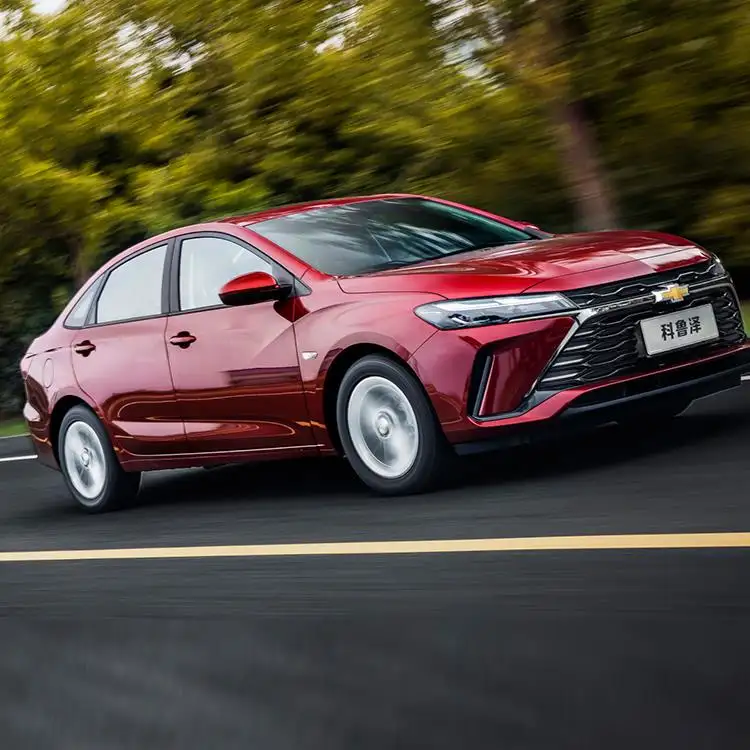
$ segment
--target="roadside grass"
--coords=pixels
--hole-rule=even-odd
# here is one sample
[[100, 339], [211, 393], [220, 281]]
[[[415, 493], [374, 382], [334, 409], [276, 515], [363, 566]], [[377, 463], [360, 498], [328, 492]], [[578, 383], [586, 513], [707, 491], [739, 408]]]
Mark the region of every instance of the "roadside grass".
[[0, 437], [6, 437], [25, 434], [27, 431], [26, 425], [24, 421], [20, 419], [13, 419], [15, 420], [0, 421]]
[[742, 304], [742, 311], [745, 329], [749, 335], [750, 333], [750, 301], [744, 301]]

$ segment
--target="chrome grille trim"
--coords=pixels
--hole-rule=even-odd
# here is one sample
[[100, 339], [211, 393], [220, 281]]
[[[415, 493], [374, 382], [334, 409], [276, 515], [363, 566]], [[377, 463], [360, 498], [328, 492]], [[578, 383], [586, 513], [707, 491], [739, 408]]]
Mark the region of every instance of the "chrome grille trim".
[[[651, 307], [655, 304], [653, 293], [645, 295], [640, 295], [636, 297], [563, 313], [556, 313], [525, 319], [530, 320], [568, 316], [573, 318], [573, 325], [551, 357], [549, 362], [524, 396], [524, 400], [528, 399], [536, 390], [561, 353], [565, 350], [569, 342], [583, 326], [588, 321], [592, 318], [616, 311], [630, 308]], [[739, 311], [740, 305], [734, 286], [728, 274], [688, 286], [690, 294], [724, 288], [730, 289]], [[594, 336], [595, 330], [582, 332], [580, 336]], [[715, 262], [709, 262], [710, 267], [715, 267]], [[567, 297], [575, 292], [565, 292]], [[588, 345], [581, 343], [581, 348]]]
[[725, 275], [716, 272], [719, 267], [714, 259], [690, 266], [677, 268], [671, 271], [653, 273], [617, 282], [574, 290], [570, 292], [566, 292], [566, 296], [581, 308], [598, 307], [612, 300], [648, 297], [653, 301], [651, 294], [652, 290], [671, 284], [677, 284], [690, 286], [714, 282]]
[[[723, 289], [732, 297], [738, 330], [736, 342], [725, 343], [725, 348], [742, 343], [747, 340], [743, 326], [740, 302], [730, 276], [723, 269], [717, 274], [718, 261], [712, 259], [701, 263], [675, 269], [669, 272], [655, 273], [620, 282], [581, 289], [561, 292], [570, 300], [577, 303], [578, 307], [570, 310], [519, 318], [515, 322], [567, 317], [572, 318], [572, 325], [545, 367], [524, 396], [520, 411], [478, 417], [475, 408], [472, 412], [475, 419], [501, 421], [528, 410], [533, 402], [543, 400], [554, 392], [575, 386], [572, 384], [561, 384], [565, 377], [551, 372], [560, 355], [587, 350], [590, 345], [588, 340], [595, 335], [596, 330], [587, 328], [586, 323], [608, 314], [631, 309], [635, 312], [640, 308], [648, 308], [655, 315], [680, 308], [655, 301], [654, 290], [670, 284], [679, 284], [688, 287], [689, 294], [688, 307], [696, 294]], [[607, 299], [616, 296], [609, 289], [614, 288], [617, 295], [635, 287], [636, 294], [623, 299], [616, 299], [585, 306], [579, 293], [590, 294], [604, 289]], [[480, 403], [487, 385], [485, 376], [474, 399], [475, 404]], [[658, 371], [658, 363], [655, 369], [632, 373], [646, 375]], [[548, 393], [540, 387], [543, 382], [554, 386]], [[721, 346], [720, 341], [712, 343], [715, 349]], [[575, 336], [577, 340], [572, 346], [568, 346]], [[691, 348], [683, 351], [691, 352], [696, 350]]]
[[[659, 362], [677, 358], [682, 354], [685, 361], [689, 361], [691, 352], [729, 347], [743, 342], [745, 337], [740, 310], [735, 291], [729, 279], [725, 277], [720, 281], [700, 282], [689, 286], [689, 297], [683, 305], [659, 308], [651, 295], [599, 306], [580, 311], [578, 322], [529, 392], [548, 388], [556, 390], [592, 384], [620, 376], [644, 374], [657, 369]], [[709, 302], [714, 308], [720, 333], [720, 340], [667, 354], [661, 358], [645, 359], [639, 349], [640, 344], [637, 335], [637, 323], [644, 318], [672, 310], [685, 309]], [[575, 358], [568, 358], [571, 348], [578, 354]], [[609, 322], [604, 316], [614, 316]], [[573, 341], [573, 347], [567, 347]]]

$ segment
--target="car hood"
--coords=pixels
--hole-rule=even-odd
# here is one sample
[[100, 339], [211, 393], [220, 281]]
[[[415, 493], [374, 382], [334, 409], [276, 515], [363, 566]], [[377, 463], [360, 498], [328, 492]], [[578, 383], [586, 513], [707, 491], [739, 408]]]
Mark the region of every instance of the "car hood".
[[685, 239], [658, 232], [609, 231], [556, 236], [552, 238], [469, 252], [447, 258], [359, 276], [341, 277], [337, 280], [346, 293], [388, 292], [429, 292], [449, 298], [498, 294], [514, 294], [530, 291], [559, 291], [596, 285], [667, 270], [708, 259], [709, 255], [703, 250]]

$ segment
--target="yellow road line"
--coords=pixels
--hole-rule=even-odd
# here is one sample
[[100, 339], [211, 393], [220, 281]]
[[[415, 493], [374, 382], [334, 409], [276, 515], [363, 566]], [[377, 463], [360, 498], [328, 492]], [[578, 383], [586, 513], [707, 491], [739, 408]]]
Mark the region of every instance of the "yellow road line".
[[603, 550], [736, 548], [750, 547], [750, 532], [720, 532], [712, 533], [603, 535], [433, 540], [311, 543], [252, 545], [126, 548], [67, 550], [18, 551], [0, 552], [0, 562], [18, 562], [203, 558], [369, 555], [505, 552], [530, 551]]

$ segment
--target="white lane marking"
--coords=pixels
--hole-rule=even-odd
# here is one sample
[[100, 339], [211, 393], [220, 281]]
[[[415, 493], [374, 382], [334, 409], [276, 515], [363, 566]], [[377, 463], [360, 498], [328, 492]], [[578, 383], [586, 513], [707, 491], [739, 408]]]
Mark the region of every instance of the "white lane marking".
[[750, 374], [746, 374], [741, 377], [741, 380], [744, 382], [750, 381]]
[[198, 558], [336, 556], [388, 555], [538, 551], [668, 549], [750, 548], [750, 532], [720, 532], [714, 533], [600, 535], [505, 538], [354, 542], [213, 546], [125, 548], [0, 552], [0, 563], [17, 562], [36, 562], [128, 560]]
[[0, 458], [0, 463], [22, 461], [34, 460], [38, 457], [35, 455], [29, 455], [25, 456], [4, 457]]

